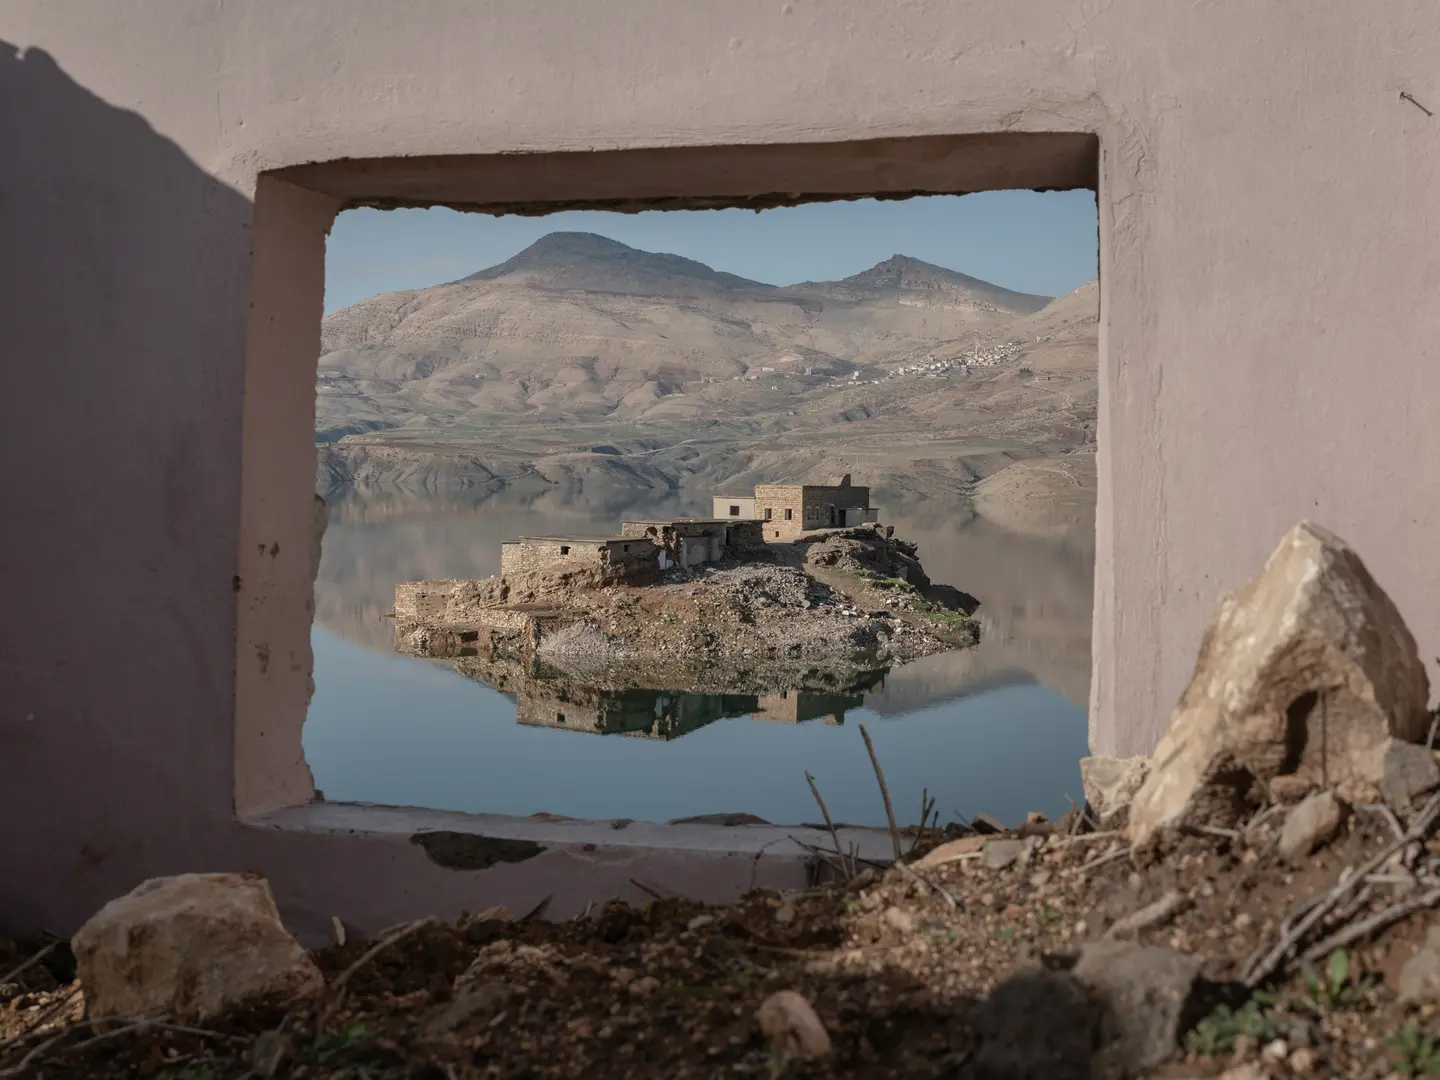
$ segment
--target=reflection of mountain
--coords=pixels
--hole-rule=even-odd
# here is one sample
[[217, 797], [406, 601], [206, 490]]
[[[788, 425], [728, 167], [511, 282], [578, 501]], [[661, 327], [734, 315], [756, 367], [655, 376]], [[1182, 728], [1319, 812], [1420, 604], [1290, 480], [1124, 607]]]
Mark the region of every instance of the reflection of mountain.
[[[979, 648], [941, 654], [890, 671], [883, 689], [867, 696], [866, 707], [893, 716], [963, 696], [977, 685], [989, 687], [1032, 679], [1056, 690], [1083, 709], [1088, 703], [1094, 540], [1087, 530], [1062, 537], [1026, 536], [1008, 532], [975, 515], [963, 500], [911, 502], [881, 504], [883, 519], [896, 525], [898, 534], [917, 542], [926, 567], [935, 579], [951, 582], [980, 598], [984, 630]], [[499, 542], [521, 533], [587, 532], [623, 516], [666, 516], [703, 511], [707, 490], [647, 500], [599, 500], [587, 505], [584, 494], [564, 489], [523, 497], [511, 491], [440, 497], [397, 496], [343, 499], [332, 506], [316, 594], [316, 623], [348, 640], [388, 654], [394, 649], [393, 622], [383, 617], [393, 607], [395, 581], [490, 575], [498, 571]]]

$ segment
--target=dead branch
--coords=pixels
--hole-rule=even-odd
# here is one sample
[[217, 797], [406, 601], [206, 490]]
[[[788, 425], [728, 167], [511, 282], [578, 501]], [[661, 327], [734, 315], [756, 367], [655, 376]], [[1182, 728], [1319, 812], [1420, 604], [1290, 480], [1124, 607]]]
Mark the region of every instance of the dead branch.
[[0, 1070], [0, 1078], [18, 1077], [26, 1074], [34, 1063], [50, 1048], [66, 1037], [72, 1029], [67, 1029], [32, 1048], [16, 1065]]
[[1440, 889], [1434, 889], [1393, 905], [1360, 922], [1354, 923], [1314, 945], [1299, 957], [1299, 962], [1306, 963], [1327, 955], [1336, 949], [1346, 946], [1416, 911], [1440, 905]]
[[1248, 987], [1255, 987], [1283, 967], [1288, 967], [1290, 953], [1322, 919], [1340, 905], [1345, 898], [1363, 884], [1366, 878], [1406, 845], [1424, 839], [1440, 812], [1440, 793], [1429, 800], [1409, 830], [1391, 842], [1354, 872], [1346, 877], [1322, 896], [1319, 901], [1308, 907], [1305, 915], [1292, 925], [1283, 926], [1279, 942], [1257, 962], [1249, 964], [1243, 980]]
[[371, 962], [381, 953], [392, 946], [422, 929], [436, 924], [438, 920], [433, 916], [428, 916], [404, 926], [385, 937], [370, 948], [364, 954], [338, 975], [334, 981], [326, 988], [326, 993], [332, 995], [331, 1001], [324, 1010], [317, 1024], [317, 1030], [323, 1027], [343, 999], [346, 984], [353, 975]]
[[823, 818], [832, 838], [837, 855], [841, 860], [843, 874], [845, 870], [845, 856], [842, 850], [838, 832], [830, 816], [813, 777], [807, 770], [804, 774], [813, 796], [821, 810]]
[[889, 825], [896, 864], [902, 863], [902, 847], [890, 797], [880, 764], [869, 735], [864, 725], [860, 723], [859, 731], [865, 743], [880, 789]]
[[666, 899], [661, 893], [634, 878], [629, 878], [629, 883], [647, 894], [657, 901]]
[[0, 986], [12, 982], [31, 968], [44, 960], [60, 946], [65, 943], [62, 939], [51, 943], [33, 955], [9, 972], [0, 977]]
[[1074, 875], [1080, 875], [1107, 864], [1130, 856], [1130, 851], [1127, 847], [1121, 846], [1105, 853], [1074, 869], [1070, 873]]

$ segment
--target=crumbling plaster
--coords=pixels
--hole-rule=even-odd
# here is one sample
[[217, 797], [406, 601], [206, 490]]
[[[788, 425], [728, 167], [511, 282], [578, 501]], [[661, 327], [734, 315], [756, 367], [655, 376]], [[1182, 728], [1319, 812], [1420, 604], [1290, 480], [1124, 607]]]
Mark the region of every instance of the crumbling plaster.
[[[1440, 291], [1440, 122], [1398, 96], [1440, 102], [1440, 35], [1429, 0], [1382, 0], [1366, 5], [1192, 3], [1188, 0], [912, 0], [718, 0], [679, 5], [659, 0], [479, 0], [139, 1], [5, 0], [0, 22], [0, 346], [7, 607], [0, 630], [0, 809], [26, 824], [0, 844], [0, 923], [64, 931], [147, 873], [263, 866], [288, 917], [310, 926], [365, 904], [373, 920], [484, 901], [525, 864], [467, 874], [430, 867], [411, 845], [234, 824], [231, 801], [256, 814], [308, 796], [296, 704], [307, 698], [313, 387], [326, 227], [346, 201], [552, 204], [682, 196], [692, 204], [994, 186], [1074, 186], [1078, 159], [1062, 142], [892, 143], [970, 133], [1088, 133], [1099, 137], [1101, 403], [1092, 742], [1098, 751], [1148, 751], [1186, 679], [1216, 594], [1245, 580], [1295, 519], [1318, 519], [1350, 540], [1400, 605], [1428, 657], [1440, 653], [1437, 583]], [[614, 883], [576, 875], [567, 902]], [[362, 899], [377, 874], [392, 883]]]

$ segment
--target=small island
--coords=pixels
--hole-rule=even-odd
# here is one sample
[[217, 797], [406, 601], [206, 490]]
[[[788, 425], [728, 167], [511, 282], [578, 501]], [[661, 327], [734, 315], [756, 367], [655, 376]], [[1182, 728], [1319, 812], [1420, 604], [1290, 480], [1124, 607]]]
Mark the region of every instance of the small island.
[[716, 495], [716, 517], [624, 521], [617, 535], [521, 537], [502, 545], [501, 574], [481, 580], [430, 580], [396, 585], [396, 648], [412, 655], [469, 660], [470, 675], [497, 686], [511, 681], [517, 673], [616, 691], [635, 688], [755, 694], [785, 691], [843, 692], [890, 666], [978, 642], [977, 600], [957, 589], [929, 581], [915, 545], [895, 536], [868, 504], [869, 493], [844, 477], [838, 485], [765, 485], [746, 496]]

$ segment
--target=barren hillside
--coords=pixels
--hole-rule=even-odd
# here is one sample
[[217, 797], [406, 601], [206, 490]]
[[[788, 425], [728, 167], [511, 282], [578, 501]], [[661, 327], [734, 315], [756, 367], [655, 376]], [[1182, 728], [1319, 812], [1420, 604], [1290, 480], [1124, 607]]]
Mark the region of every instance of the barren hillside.
[[[434, 288], [381, 295], [334, 313], [323, 323], [317, 409], [321, 491], [358, 487], [416, 490], [540, 485], [671, 490], [770, 479], [818, 479], [842, 470], [895, 495], [969, 494], [977, 482], [1019, 462], [1064, 455], [1094, 443], [1097, 283], [1049, 302], [900, 255], [844, 280], [777, 287], [727, 274], [679, 256], [648, 253], [589, 233], [554, 233], [499, 265]], [[1087, 461], [1054, 473], [1042, 468], [991, 486], [991, 492], [1023, 491], [1031, 504], [1048, 476], [1064, 479], [1070, 500]]]

